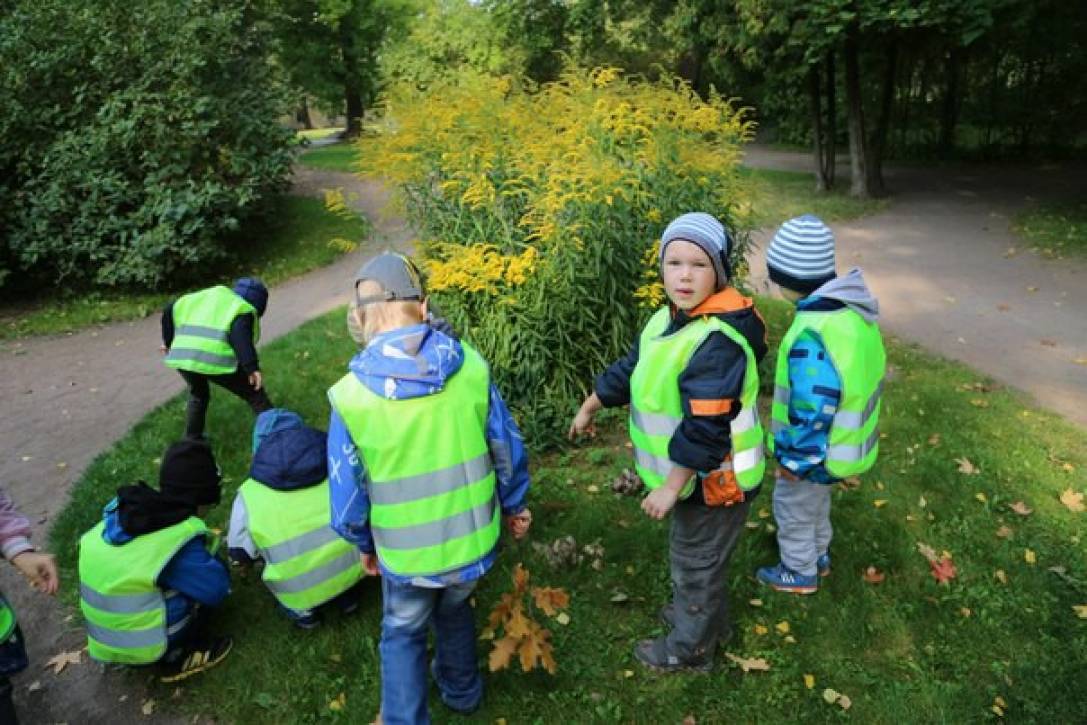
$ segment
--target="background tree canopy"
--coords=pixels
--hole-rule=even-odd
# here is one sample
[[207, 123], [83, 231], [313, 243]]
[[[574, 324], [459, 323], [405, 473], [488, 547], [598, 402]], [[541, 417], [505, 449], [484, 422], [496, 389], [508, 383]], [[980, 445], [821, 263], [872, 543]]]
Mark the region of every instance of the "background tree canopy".
[[0, 188], [0, 283], [13, 270], [31, 270], [36, 281], [151, 286], [221, 254], [226, 241], [264, 196], [284, 186], [288, 173], [290, 132], [276, 122], [286, 99], [278, 71], [269, 62], [267, 38], [255, 9], [248, 3], [146, 1], [135, 4], [118, 0], [32, 0], [14, 3], [0, 21]]

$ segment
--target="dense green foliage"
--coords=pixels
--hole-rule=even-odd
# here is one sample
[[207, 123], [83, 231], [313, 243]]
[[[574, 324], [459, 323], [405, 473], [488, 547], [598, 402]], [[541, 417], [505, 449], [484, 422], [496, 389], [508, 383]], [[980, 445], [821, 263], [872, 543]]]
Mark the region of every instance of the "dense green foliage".
[[228, 238], [268, 195], [283, 188], [289, 171], [291, 134], [275, 122], [286, 102], [260, 26], [247, 3], [153, 0], [134, 4], [117, 0], [18, 0], [0, 19], [0, 216], [0, 286], [13, 271], [30, 272], [29, 280], [108, 287], [149, 287], [192, 272], [246, 239]]
[[[984, 722], [1000, 697], [1008, 722], [1079, 722], [1087, 706], [1082, 676], [1087, 663], [1087, 627], [1071, 607], [1087, 603], [1086, 514], [1069, 512], [1056, 497], [1071, 485], [1082, 490], [1081, 472], [1087, 468], [1087, 437], [1050, 414], [1027, 410], [1022, 399], [965, 369], [889, 339], [890, 377], [885, 388], [881, 459], [857, 489], [833, 492], [833, 573], [810, 598], [776, 593], [755, 583], [753, 570], [776, 560], [769, 474], [732, 561], [729, 579], [734, 637], [719, 650], [714, 673], [663, 677], [646, 672], [630, 654], [637, 639], [661, 633], [657, 612], [669, 595], [667, 523], [648, 520], [633, 499], [612, 495], [607, 486], [631, 460], [623, 434], [603, 436], [585, 447], [534, 458], [529, 504], [536, 518], [527, 543], [503, 542], [496, 568], [483, 579], [475, 596], [478, 625], [510, 586], [510, 571], [520, 561], [531, 571], [533, 584], [564, 587], [572, 594], [568, 625], [549, 620], [559, 670], [555, 676], [511, 670], [485, 676], [485, 700], [472, 722], [680, 722], [690, 714], [698, 722]], [[185, 682], [184, 697], [172, 698], [175, 686], [153, 683], [149, 693], [162, 711], [230, 722], [294, 723], [369, 722], [379, 708], [380, 583], [367, 580], [361, 612], [348, 619], [331, 612], [317, 632], [294, 630], [256, 575], [234, 576], [232, 593], [213, 621], [214, 631], [234, 635], [236, 648], [217, 670]], [[76, 540], [94, 522], [117, 487], [139, 478], [154, 481], [161, 452], [182, 433], [184, 401], [180, 396], [151, 414], [89, 468], [53, 529], [50, 548], [59, 555], [66, 601], [77, 600]], [[270, 390], [279, 404], [301, 412], [309, 424], [324, 428], [329, 412], [325, 391], [344, 371], [353, 349], [339, 309], [261, 350]], [[208, 431], [225, 477], [223, 501], [209, 516], [211, 526], [226, 526], [233, 494], [249, 469], [252, 416], [242, 401], [218, 395], [211, 405]], [[585, 563], [552, 569], [532, 546], [570, 535], [581, 545], [598, 541], [605, 551], [600, 571]], [[946, 586], [934, 581], [916, 543], [951, 552], [959, 575]], [[757, 301], [776, 340], [789, 322], [785, 304]], [[767, 659], [770, 671], [742, 673], [723, 653]], [[446, 710], [431, 687], [430, 706], [436, 722], [462, 722]], [[828, 687], [850, 696], [851, 710], [825, 703], [821, 692]], [[861, 579], [868, 565], [887, 575], [879, 585]], [[974, 476], [958, 471], [961, 456], [981, 470]], [[1034, 512], [1022, 517], [1008, 507], [1021, 500]], [[477, 643], [483, 669], [489, 642]], [[145, 683], [148, 675], [133, 671], [124, 676]], [[775, 627], [787, 621], [788, 635]]]

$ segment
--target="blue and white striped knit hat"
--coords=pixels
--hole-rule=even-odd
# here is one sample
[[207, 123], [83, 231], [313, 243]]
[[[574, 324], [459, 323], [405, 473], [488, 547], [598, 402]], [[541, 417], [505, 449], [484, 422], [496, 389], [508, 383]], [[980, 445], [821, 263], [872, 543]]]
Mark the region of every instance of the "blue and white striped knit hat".
[[726, 287], [729, 277], [728, 258], [730, 239], [723, 225], [713, 216], [704, 212], [690, 212], [681, 215], [670, 222], [662, 234], [658, 262], [662, 263], [666, 248], [669, 243], [678, 239], [687, 241], [697, 245], [705, 252], [712, 262], [716, 276], [715, 292]]
[[808, 295], [836, 276], [835, 265], [835, 239], [832, 231], [815, 215], [806, 214], [784, 223], [774, 236], [767, 250], [766, 260], [770, 279], [783, 287]]

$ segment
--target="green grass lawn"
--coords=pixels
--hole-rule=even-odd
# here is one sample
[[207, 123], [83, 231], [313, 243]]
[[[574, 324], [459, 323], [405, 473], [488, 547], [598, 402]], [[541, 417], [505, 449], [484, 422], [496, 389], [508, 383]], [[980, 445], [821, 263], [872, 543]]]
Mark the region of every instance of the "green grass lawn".
[[[995, 703], [1014, 721], [1076, 722], [1087, 712], [1087, 624], [1072, 607], [1087, 604], [1087, 514], [1070, 512], [1057, 498], [1069, 487], [1082, 491], [1087, 461], [1087, 435], [966, 368], [889, 339], [889, 375], [883, 409], [881, 459], [856, 489], [837, 488], [833, 496], [833, 572], [814, 597], [777, 594], [755, 583], [754, 568], [776, 561], [769, 475], [733, 560], [730, 579], [735, 637], [719, 653], [719, 667], [710, 675], [657, 676], [643, 671], [630, 654], [636, 640], [662, 631], [655, 615], [668, 596], [667, 524], [645, 519], [635, 499], [615, 497], [607, 488], [630, 458], [618, 413], [610, 415], [612, 429], [588, 446], [535, 456], [530, 501], [536, 520], [527, 543], [505, 543], [498, 565], [483, 581], [475, 597], [479, 624], [509, 586], [512, 567], [522, 561], [538, 585], [565, 587], [572, 596], [568, 625], [551, 621], [558, 675], [516, 670], [487, 675], [485, 701], [474, 721], [541, 722], [677, 722], [691, 714], [700, 722], [822, 722], [851, 718], [858, 722], [969, 722], [995, 718]], [[173, 686], [150, 685], [160, 708], [232, 722], [364, 722], [379, 706], [379, 587], [370, 581], [361, 611], [350, 619], [334, 616], [317, 632], [292, 630], [259, 580], [239, 579], [216, 627], [235, 636], [235, 650], [220, 668], [184, 683], [182, 698], [172, 698]], [[184, 403], [179, 397], [152, 413], [89, 467], [51, 533], [51, 548], [59, 554], [67, 601], [76, 601], [75, 543], [119, 485], [141, 478], [154, 482], [160, 453], [182, 432]], [[271, 395], [321, 428], [328, 419], [325, 389], [340, 376], [352, 351], [340, 309], [269, 345], [261, 355]], [[225, 526], [234, 490], [245, 477], [252, 419], [244, 405], [219, 391], [211, 406], [209, 428], [226, 483], [223, 502], [210, 516], [211, 525]], [[602, 572], [583, 565], [552, 571], [532, 546], [568, 535], [583, 545], [599, 540], [606, 552]], [[947, 586], [935, 582], [917, 543], [950, 552], [959, 575]], [[786, 304], [759, 300], [777, 339], [789, 321]], [[722, 654], [766, 658], [770, 671], [743, 673]], [[849, 696], [850, 712], [822, 700], [825, 687]], [[441, 706], [432, 688], [431, 709], [439, 721], [460, 721]], [[866, 584], [861, 573], [871, 565], [886, 573], [882, 584]], [[1021, 516], [1011, 506], [1021, 500], [1032, 512]], [[481, 640], [477, 649], [484, 667], [489, 645]], [[343, 693], [343, 710], [329, 707]], [[146, 680], [147, 673], [121, 675]]]
[[342, 127], [331, 127], [327, 128], [303, 129], [297, 131], [296, 136], [301, 139], [312, 140], [326, 138], [342, 132], [345, 129]]
[[1013, 222], [1013, 230], [1044, 255], [1058, 258], [1068, 255], [1087, 256], [1087, 202], [1037, 203], [1017, 215]]
[[[236, 255], [229, 259], [217, 278], [207, 283], [226, 282], [237, 276], [254, 275], [272, 285], [332, 262], [343, 253], [343, 248], [329, 242], [342, 238], [357, 242], [369, 233], [369, 223], [359, 216], [346, 217], [326, 211], [322, 200], [292, 196], [285, 196], [275, 204], [275, 216], [252, 229], [244, 258]], [[170, 298], [186, 290], [176, 290], [169, 292], [143, 293], [139, 292], [99, 293], [57, 298], [45, 295], [35, 300], [10, 301], [0, 305], [0, 340], [39, 334], [53, 334], [76, 330], [97, 324], [140, 318], [157, 311]]]
[[354, 143], [341, 142], [304, 151], [298, 158], [298, 162], [303, 165], [323, 170], [350, 173], [357, 173], [356, 162], [357, 156]]
[[814, 174], [742, 167], [740, 173], [753, 181], [755, 190], [754, 208], [757, 226], [778, 226], [784, 221], [806, 213], [814, 214], [827, 222], [845, 221], [884, 210], [888, 203], [887, 199], [875, 199], [861, 200], [849, 196], [847, 185], [839, 183], [833, 191], [821, 193], [814, 191]]

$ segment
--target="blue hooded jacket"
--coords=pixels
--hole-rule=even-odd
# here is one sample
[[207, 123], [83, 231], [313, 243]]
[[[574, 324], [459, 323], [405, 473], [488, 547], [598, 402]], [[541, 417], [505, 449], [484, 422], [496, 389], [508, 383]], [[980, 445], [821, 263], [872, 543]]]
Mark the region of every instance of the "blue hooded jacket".
[[[177, 626], [192, 614], [196, 603], [214, 607], [222, 603], [230, 591], [229, 573], [223, 562], [207, 551], [203, 537], [197, 537], [185, 544], [164, 567], [156, 582], [165, 597], [168, 635], [168, 643], [171, 647], [186, 634], [188, 626]], [[115, 497], [103, 510], [104, 528], [101, 536], [109, 544], [121, 547], [135, 538], [121, 527], [118, 512], [118, 502]]]
[[[248, 477], [270, 488], [281, 491], [299, 490], [319, 484], [327, 478], [326, 451], [326, 433], [306, 426], [298, 413], [275, 407], [260, 414], [254, 426], [252, 444], [254, 455]], [[238, 495], [234, 502], [228, 534], [229, 557], [235, 562], [248, 563], [257, 556], [256, 547], [248, 532], [248, 515], [242, 496]]]
[[[463, 348], [458, 340], [423, 323], [393, 330], [378, 335], [350, 361], [349, 369], [359, 381], [376, 394], [389, 399], [415, 398], [441, 393], [447, 379], [457, 374], [464, 361]], [[370, 528], [366, 468], [344, 422], [333, 408], [328, 435], [328, 463], [333, 529], [365, 553], [375, 553], [375, 548]], [[493, 382], [490, 387], [486, 435], [496, 474], [498, 496], [504, 516], [523, 511], [530, 481], [526, 454], [521, 433]], [[493, 550], [480, 560], [448, 574], [437, 577], [403, 577], [382, 569], [382, 575], [398, 582], [433, 587], [478, 579], [492, 566], [495, 554]]]

